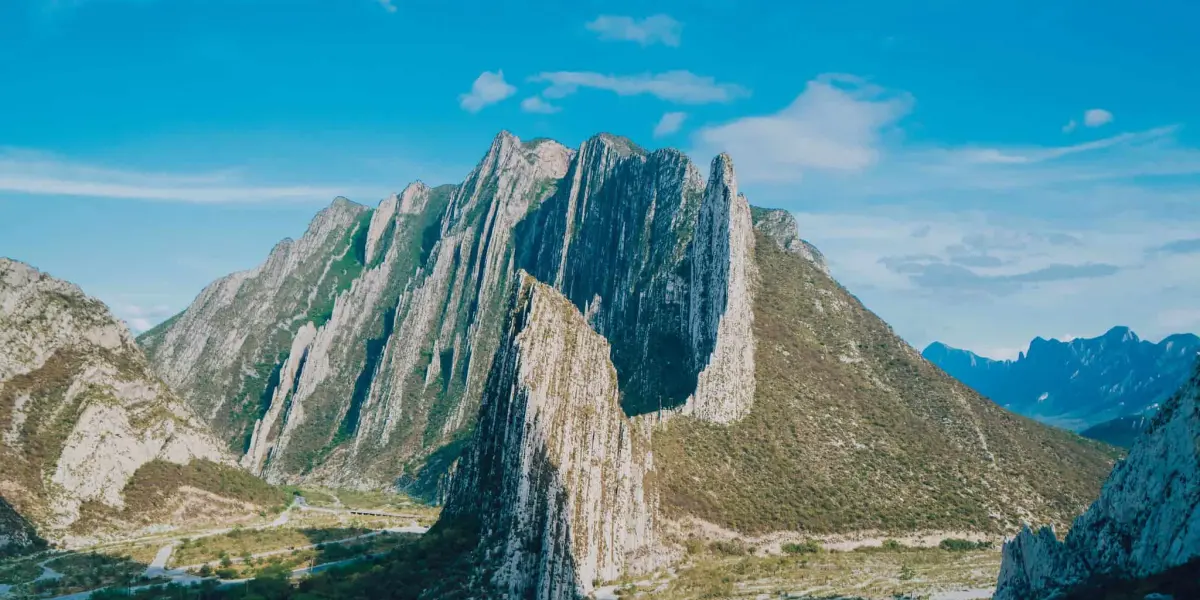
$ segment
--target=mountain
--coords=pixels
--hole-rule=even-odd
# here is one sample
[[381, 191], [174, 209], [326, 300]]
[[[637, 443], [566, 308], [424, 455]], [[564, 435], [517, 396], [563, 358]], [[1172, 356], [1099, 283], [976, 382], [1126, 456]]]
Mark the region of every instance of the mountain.
[[1076, 338], [1068, 342], [1035, 338], [1017, 360], [996, 361], [935, 342], [922, 352], [926, 358], [975, 390], [1006, 408], [1046, 423], [1078, 431], [1092, 430], [1092, 435], [1107, 442], [1121, 441], [1120, 431], [1138, 422], [1134, 418], [1106, 424], [1111, 420], [1150, 414], [1186, 380], [1194, 356], [1200, 349], [1200, 337], [1190, 334], [1171, 335], [1156, 344], [1142, 340], [1127, 327], [1115, 327], [1097, 338]]
[[[1119, 589], [1128, 588], [1128, 598], [1170, 597], [1150, 593], [1180, 594], [1174, 597], [1195, 597], [1196, 567], [1200, 566], [1200, 362], [1183, 387], [1160, 408], [1125, 460], [1114, 469], [1099, 498], [1074, 524], [1062, 543], [1048, 527], [1034, 533], [1027, 528], [1007, 544], [995, 600], [1039, 600], [1045, 598], [1096, 598], [1102, 590], [1114, 597]], [[1190, 594], [1185, 596], [1172, 587], [1191, 583]]]
[[646, 152], [626, 139], [601, 133], [572, 150], [547, 139], [526, 142], [502, 132], [463, 184], [433, 188], [417, 183], [371, 210], [339, 199], [317, 216], [302, 239], [280, 243], [263, 265], [210, 284], [185, 312], [139, 338], [159, 374], [205, 416], [247, 467], [273, 480], [371, 487], [399, 485], [445, 503], [446, 524], [469, 519], [479, 524], [480, 567], [493, 573], [487, 580], [514, 593], [556, 597], [681, 556], [686, 536], [805, 536], [839, 532], [1014, 531], [1028, 518], [1066, 523], [1094, 497], [1112, 462], [1105, 447], [1004, 411], [931, 365], [831, 278], [820, 253], [800, 238], [796, 222], [788, 212], [753, 208], [739, 192], [731, 158], [717, 156], [706, 176], [675, 149]]
[[15, 552], [38, 543], [38, 535], [59, 541], [76, 536], [138, 526], [149, 513], [133, 515], [128, 512], [131, 490], [164, 508], [171, 502], [157, 502], [178, 491], [147, 475], [173, 469], [199, 469], [204, 462], [220, 472], [220, 462], [229, 460], [207, 432], [207, 427], [155, 376], [127, 328], [100, 302], [85, 296], [80, 289], [14, 260], [0, 258], [0, 464], [6, 465], [0, 473], [0, 552]]
[[1130, 448], [1139, 437], [1151, 421], [1153, 412], [1135, 416], [1119, 417], [1090, 427], [1080, 432], [1082, 436], [1122, 448]]

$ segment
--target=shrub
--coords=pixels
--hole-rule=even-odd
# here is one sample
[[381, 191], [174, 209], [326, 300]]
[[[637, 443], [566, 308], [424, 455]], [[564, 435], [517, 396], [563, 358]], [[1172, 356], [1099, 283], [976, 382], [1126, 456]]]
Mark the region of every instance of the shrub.
[[786, 543], [781, 546], [782, 551], [787, 554], [804, 554], [817, 553], [821, 551], [822, 547], [819, 541], [810, 539], [800, 543]]
[[978, 542], [964, 539], [952, 538], [942, 539], [938, 548], [949, 551], [961, 551], [984, 550], [991, 549], [994, 543], [986, 540]]
[[730, 556], [741, 556], [747, 554], [747, 547], [739, 540], [716, 540], [709, 544], [710, 550], [715, 554]]

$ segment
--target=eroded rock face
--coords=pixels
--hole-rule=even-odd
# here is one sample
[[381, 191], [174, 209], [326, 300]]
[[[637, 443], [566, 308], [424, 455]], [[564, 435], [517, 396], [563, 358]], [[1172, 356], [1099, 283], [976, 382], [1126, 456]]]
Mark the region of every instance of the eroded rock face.
[[377, 487], [393, 484], [400, 464], [403, 483], [432, 498], [442, 470], [451, 464], [475, 415], [501, 332], [502, 308], [518, 267], [559, 289], [587, 315], [593, 328], [609, 339], [627, 414], [672, 409], [725, 423], [745, 413], [753, 399], [753, 337], [750, 333], [753, 236], [748, 204], [738, 192], [729, 157], [716, 159], [707, 186], [699, 171], [679, 151], [663, 150], [648, 155], [626, 140], [602, 133], [573, 151], [547, 139], [524, 143], [504, 131], [461, 185], [431, 189], [418, 182], [371, 210], [340, 199], [320, 214], [300, 241], [282, 243], [261, 267], [213, 283], [185, 313], [140, 338], [161, 375], [207, 416], [247, 467], [273, 481], [317, 480], [338, 485]]
[[92, 501], [116, 508], [123, 507], [122, 490], [138, 468], [154, 459], [184, 464], [198, 457], [219, 462], [228, 460], [194, 414], [154, 376], [127, 328], [112, 316], [103, 304], [86, 296], [76, 287], [13, 260], [0, 259], [0, 463], [6, 466], [0, 474], [0, 494], [15, 511], [44, 529], [52, 537], [78, 520], [81, 504]]
[[621, 409], [617, 373], [611, 361], [609, 342], [590, 328], [579, 310], [556, 290], [524, 273], [513, 294], [508, 327], [489, 376], [472, 445], [459, 466], [444, 518], [478, 517], [481, 521], [484, 572], [496, 589], [513, 597], [547, 599], [572, 598], [592, 592], [594, 581], [616, 579], [630, 569], [653, 564], [656, 541], [654, 488], [647, 486], [654, 465], [646, 435]]
[[1004, 547], [1004, 559], [996, 595], [997, 600], [1034, 600], [1054, 597], [1075, 587], [1104, 578], [1131, 579], [1147, 577], [1200, 558], [1200, 363], [1188, 381], [1161, 409], [1124, 462], [1117, 465], [1096, 502], [1074, 524], [1064, 542], [1059, 542], [1049, 527], [1035, 533], [1027, 528]]

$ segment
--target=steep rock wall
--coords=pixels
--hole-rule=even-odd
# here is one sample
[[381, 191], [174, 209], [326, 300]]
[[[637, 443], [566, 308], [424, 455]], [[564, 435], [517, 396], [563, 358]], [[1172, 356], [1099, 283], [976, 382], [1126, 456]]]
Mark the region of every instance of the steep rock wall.
[[459, 466], [444, 517], [478, 516], [482, 522], [481, 551], [490, 583], [512, 597], [545, 599], [571, 598], [591, 592], [594, 581], [616, 579], [630, 569], [653, 563], [655, 494], [649, 483], [653, 462], [644, 433], [621, 411], [616, 370], [609, 359], [610, 347], [604, 338], [590, 329], [579, 310], [555, 290], [523, 274], [513, 294], [507, 331], [488, 380], [471, 448]]

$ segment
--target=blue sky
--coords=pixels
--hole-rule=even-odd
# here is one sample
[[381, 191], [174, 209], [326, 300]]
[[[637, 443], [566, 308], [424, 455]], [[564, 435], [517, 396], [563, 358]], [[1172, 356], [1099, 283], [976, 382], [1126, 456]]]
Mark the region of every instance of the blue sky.
[[105, 300], [137, 329], [183, 308], [206, 283], [226, 273], [255, 266], [279, 238], [300, 235], [314, 213], [338, 194], [370, 205], [413, 180], [456, 182], [471, 168], [499, 129], [576, 144], [598, 131], [618, 132], [648, 147], [679, 146], [704, 165], [719, 150], [732, 153], [743, 190], [755, 204], [794, 210], [805, 236], [825, 251], [839, 280], [916, 346], [936, 339], [996, 356], [1012, 355], [1034, 336], [1098, 335], [1113, 324], [1127, 324], [1147, 338], [1200, 328], [1200, 143], [1200, 46], [1191, 30], [1200, 13], [1194, 2], [866, 2], [513, 2], [374, 0], [8, 0], [0, 5], [0, 254], [27, 261]]

